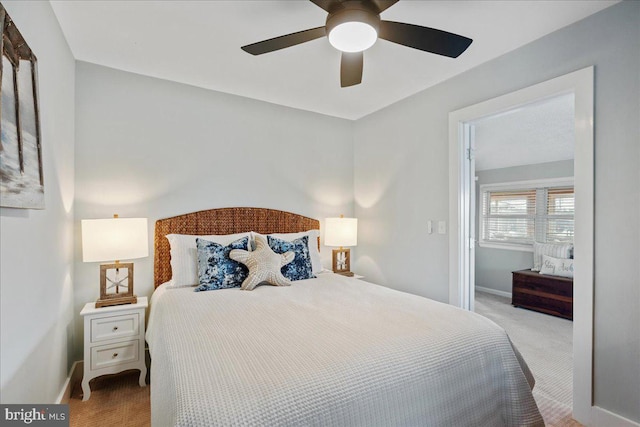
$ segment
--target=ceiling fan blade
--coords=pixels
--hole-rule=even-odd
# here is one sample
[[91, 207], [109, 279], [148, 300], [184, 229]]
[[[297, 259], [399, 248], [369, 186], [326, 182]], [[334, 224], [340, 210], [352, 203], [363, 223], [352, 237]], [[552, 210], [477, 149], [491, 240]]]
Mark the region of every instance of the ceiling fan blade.
[[296, 45], [326, 36], [326, 31], [324, 26], [302, 31], [258, 42], [241, 47], [242, 50], [254, 55], [258, 55], [278, 50]]
[[341, 88], [357, 85], [361, 83], [363, 71], [363, 52], [342, 52], [340, 73], [341, 79]]
[[382, 20], [380, 24], [379, 33], [379, 37], [386, 40], [406, 46], [432, 53], [455, 58], [466, 50], [473, 40], [466, 37], [440, 30], [411, 24]]
[[371, 0], [377, 9], [378, 13], [380, 13], [392, 6], [400, 0]]
[[340, 0], [309, 0], [313, 3], [317, 5], [317, 6], [330, 13], [337, 7], [342, 7]]

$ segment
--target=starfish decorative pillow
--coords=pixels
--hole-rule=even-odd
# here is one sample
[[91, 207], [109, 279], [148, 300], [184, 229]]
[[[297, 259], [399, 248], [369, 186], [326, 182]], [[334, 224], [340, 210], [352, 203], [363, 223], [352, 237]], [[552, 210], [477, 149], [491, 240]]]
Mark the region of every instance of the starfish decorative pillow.
[[275, 286], [289, 286], [292, 282], [282, 275], [281, 268], [294, 260], [295, 255], [294, 252], [289, 251], [282, 254], [276, 254], [269, 246], [265, 237], [260, 235], [256, 235], [256, 248], [251, 252], [239, 249], [234, 249], [229, 253], [229, 257], [233, 260], [246, 265], [249, 270], [248, 276], [243, 282], [241, 286], [241, 290], [252, 290], [259, 284], [265, 282]]

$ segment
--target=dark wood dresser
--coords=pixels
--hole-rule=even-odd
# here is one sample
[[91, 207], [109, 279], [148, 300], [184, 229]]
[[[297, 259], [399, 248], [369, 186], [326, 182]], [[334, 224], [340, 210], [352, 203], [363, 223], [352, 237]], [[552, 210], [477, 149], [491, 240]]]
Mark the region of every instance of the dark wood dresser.
[[533, 310], [568, 319], [573, 320], [573, 279], [555, 276], [541, 275], [537, 272], [529, 270], [512, 271], [512, 305]]

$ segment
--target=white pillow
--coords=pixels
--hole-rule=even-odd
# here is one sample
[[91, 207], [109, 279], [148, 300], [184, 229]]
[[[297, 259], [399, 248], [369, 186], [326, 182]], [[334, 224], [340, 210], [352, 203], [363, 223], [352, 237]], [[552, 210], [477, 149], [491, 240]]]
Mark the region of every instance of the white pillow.
[[171, 234], [165, 236], [169, 240], [170, 246], [172, 277], [169, 285], [174, 288], [192, 286], [199, 284], [197, 257], [197, 250], [196, 239], [199, 238], [220, 244], [224, 246], [238, 239], [248, 237], [251, 242], [251, 232], [246, 232], [227, 235], [193, 235]]
[[545, 255], [553, 257], [566, 259], [570, 258], [573, 248], [573, 244], [569, 243], [562, 244], [552, 243], [541, 243], [535, 242], [533, 246], [534, 250], [533, 261], [534, 267], [533, 265], [532, 271], [540, 271], [542, 263], [542, 256]]
[[540, 274], [545, 275], [552, 275], [564, 277], [573, 278], [573, 270], [574, 272], [573, 263], [574, 259], [568, 259], [556, 258], [545, 255], [542, 255], [542, 259], [543, 259], [540, 271]]
[[[322, 271], [322, 264], [318, 244], [318, 239], [320, 235], [320, 230], [307, 230], [309, 231], [294, 233], [277, 233], [269, 234], [270, 236], [289, 242], [304, 236], [308, 236], [308, 244], [312, 267], [312, 273], [315, 275]], [[255, 236], [260, 234], [252, 231], [254, 240]]]

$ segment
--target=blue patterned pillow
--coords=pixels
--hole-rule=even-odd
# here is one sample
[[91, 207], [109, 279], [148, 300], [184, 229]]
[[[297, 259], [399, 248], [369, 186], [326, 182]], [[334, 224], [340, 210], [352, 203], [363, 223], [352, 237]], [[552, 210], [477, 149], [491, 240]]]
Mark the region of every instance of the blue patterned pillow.
[[221, 245], [217, 243], [208, 241], [200, 238], [196, 239], [198, 264], [199, 286], [195, 288], [195, 292], [211, 290], [239, 287], [248, 275], [248, 270], [246, 266], [229, 258], [229, 253], [234, 249], [248, 249], [249, 237], [244, 237], [233, 242], [226, 246]]
[[294, 259], [291, 263], [287, 264], [281, 268], [282, 274], [287, 278], [292, 281], [314, 278], [308, 244], [308, 236], [301, 237], [290, 242], [269, 236], [267, 236], [269, 246], [275, 253], [280, 254], [290, 251], [295, 253]]

